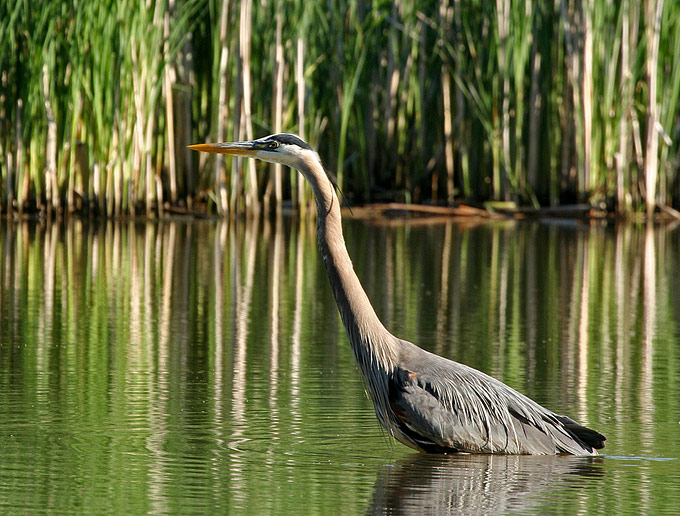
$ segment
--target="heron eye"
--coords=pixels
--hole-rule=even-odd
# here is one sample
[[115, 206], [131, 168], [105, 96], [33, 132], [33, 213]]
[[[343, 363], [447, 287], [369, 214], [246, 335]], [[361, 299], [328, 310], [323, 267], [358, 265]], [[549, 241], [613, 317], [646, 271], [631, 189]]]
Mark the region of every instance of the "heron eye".
[[279, 147], [280, 146], [279, 142], [275, 141], [273, 141], [267, 146], [271, 149], [275, 149]]

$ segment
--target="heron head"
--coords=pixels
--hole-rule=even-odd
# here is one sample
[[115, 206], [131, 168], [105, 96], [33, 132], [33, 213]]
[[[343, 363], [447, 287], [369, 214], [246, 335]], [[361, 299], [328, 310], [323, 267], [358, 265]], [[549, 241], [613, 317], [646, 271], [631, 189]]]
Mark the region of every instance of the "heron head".
[[281, 164], [295, 168], [299, 168], [300, 163], [311, 153], [316, 155], [315, 151], [303, 140], [297, 136], [292, 134], [283, 133], [270, 135], [256, 140], [250, 141], [217, 143], [197, 144], [188, 146], [190, 149], [198, 151], [256, 158], [268, 162]]

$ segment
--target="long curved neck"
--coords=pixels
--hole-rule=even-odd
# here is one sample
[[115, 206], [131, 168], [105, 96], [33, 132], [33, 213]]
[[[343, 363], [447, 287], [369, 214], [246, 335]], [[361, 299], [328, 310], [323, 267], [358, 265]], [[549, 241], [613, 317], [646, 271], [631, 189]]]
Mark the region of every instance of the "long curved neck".
[[388, 371], [393, 368], [397, 358], [393, 337], [382, 324], [368, 298], [355, 272], [349, 255], [347, 251], [342, 231], [340, 203], [332, 185], [320, 163], [314, 161], [305, 163], [302, 171], [312, 187], [318, 208], [318, 244], [324, 260], [339, 311], [357, 361], [364, 372], [368, 372], [372, 363]]

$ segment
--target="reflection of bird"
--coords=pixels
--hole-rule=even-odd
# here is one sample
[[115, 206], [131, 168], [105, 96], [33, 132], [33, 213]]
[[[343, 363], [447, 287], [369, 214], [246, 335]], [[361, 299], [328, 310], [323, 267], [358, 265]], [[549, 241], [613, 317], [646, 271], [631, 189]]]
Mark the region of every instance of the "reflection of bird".
[[393, 336], [379, 320], [353, 268], [342, 233], [340, 205], [333, 183], [324, 169], [317, 153], [305, 142], [295, 135], [275, 134], [254, 141], [193, 145], [189, 148], [200, 151], [250, 157], [273, 163], [279, 163], [299, 170], [311, 185], [318, 208], [318, 244], [323, 256], [337, 304], [355, 357], [362, 372], [379, 421], [391, 435], [404, 444], [420, 451], [433, 453], [464, 452], [526, 454], [546, 454], [567, 453], [579, 455], [595, 455], [604, 445], [605, 437], [597, 432], [582, 426], [567, 417], [555, 414], [499, 381], [479, 371], [428, 352], [411, 343]]
[[414, 515], [491, 514], [526, 514], [541, 513], [540, 509], [549, 508], [566, 492], [572, 492], [593, 484], [605, 476], [603, 459], [599, 457], [579, 457], [488, 455], [433, 455], [413, 454], [389, 463], [379, 469], [371, 502], [366, 514]]

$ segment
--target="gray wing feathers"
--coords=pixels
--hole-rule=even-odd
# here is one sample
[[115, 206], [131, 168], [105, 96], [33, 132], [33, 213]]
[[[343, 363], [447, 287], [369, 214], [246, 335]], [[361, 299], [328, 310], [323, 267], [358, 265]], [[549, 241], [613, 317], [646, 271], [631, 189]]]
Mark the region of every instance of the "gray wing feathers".
[[[487, 453], [542, 454], [569, 453], [583, 455], [594, 454], [592, 448], [574, 437], [568, 427], [571, 423], [588, 431], [568, 418], [554, 414], [501, 382], [479, 371], [425, 352], [428, 356], [428, 372], [407, 368], [398, 369], [394, 376], [390, 394], [390, 402], [406, 436], [426, 451], [452, 450]], [[403, 365], [408, 366], [408, 361], [402, 361]]]

